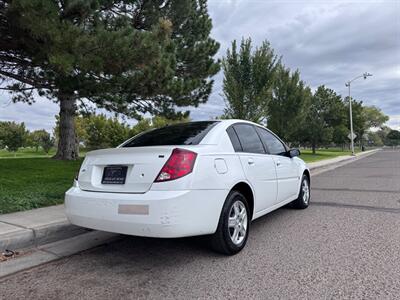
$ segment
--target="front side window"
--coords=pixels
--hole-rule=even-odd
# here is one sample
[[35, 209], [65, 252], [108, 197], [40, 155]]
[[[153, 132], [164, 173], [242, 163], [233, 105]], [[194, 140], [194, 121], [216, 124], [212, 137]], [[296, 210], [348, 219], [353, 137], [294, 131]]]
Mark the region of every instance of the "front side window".
[[262, 143], [253, 125], [247, 124], [236, 124], [238, 125], [234, 125], [235, 132], [237, 133], [239, 140], [243, 150], [243, 152], [256, 153], [260, 153], [265, 154], [265, 151]]
[[277, 155], [282, 155], [286, 153], [286, 148], [284, 145], [280, 140], [267, 130], [259, 127], [257, 127], [257, 131], [259, 134], [264, 143], [267, 147], [270, 154]]
[[202, 121], [200, 122], [192, 122], [177, 124], [172, 125], [148, 131], [138, 135], [121, 146], [124, 147], [135, 147], [154, 146], [177, 145], [198, 145], [205, 136], [219, 121]]

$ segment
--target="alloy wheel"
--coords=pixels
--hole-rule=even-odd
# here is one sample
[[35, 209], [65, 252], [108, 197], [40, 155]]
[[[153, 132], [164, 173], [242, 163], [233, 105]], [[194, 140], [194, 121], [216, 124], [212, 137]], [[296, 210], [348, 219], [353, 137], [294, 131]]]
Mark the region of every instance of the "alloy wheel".
[[310, 197], [310, 192], [309, 185], [307, 179], [304, 179], [302, 183], [302, 190], [303, 198], [302, 196], [304, 204], [308, 204]]
[[229, 214], [228, 227], [229, 235], [231, 240], [235, 245], [239, 245], [243, 242], [246, 237], [248, 224], [248, 218], [246, 208], [243, 202], [238, 200], [232, 204]]

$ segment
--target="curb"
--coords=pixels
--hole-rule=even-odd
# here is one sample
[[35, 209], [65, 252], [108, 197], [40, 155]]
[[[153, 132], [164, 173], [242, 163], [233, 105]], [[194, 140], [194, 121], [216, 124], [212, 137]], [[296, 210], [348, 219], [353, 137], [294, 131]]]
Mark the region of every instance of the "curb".
[[5, 276], [43, 264], [56, 260], [93, 248], [118, 240], [121, 236], [120, 235], [106, 232], [96, 231], [89, 232], [38, 247], [31, 249], [24, 255], [0, 263], [0, 279]]
[[14, 230], [0, 236], [0, 250], [10, 249], [11, 250], [22, 249], [34, 246], [39, 246], [45, 244], [54, 242], [89, 232], [91, 230], [73, 225], [66, 221], [62, 221], [64, 222], [52, 223], [33, 228], [19, 227], [9, 223], [9, 226], [18, 227], [18, 230]]
[[69, 222], [65, 214], [64, 205], [57, 205], [47, 207], [7, 214], [0, 214], [0, 253], [7, 249], [12, 250], [18, 250], [26, 248], [35, 247], [71, 237], [85, 233], [92, 230], [73, 225]]

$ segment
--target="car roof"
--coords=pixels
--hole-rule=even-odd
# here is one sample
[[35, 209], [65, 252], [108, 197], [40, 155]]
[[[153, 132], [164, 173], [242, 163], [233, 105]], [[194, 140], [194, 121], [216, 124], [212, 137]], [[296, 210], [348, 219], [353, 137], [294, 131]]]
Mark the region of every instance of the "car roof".
[[250, 121], [239, 119], [220, 119], [216, 120], [224, 123], [228, 123], [231, 124], [241, 122], [256, 124], [256, 123]]
[[239, 119], [224, 119], [220, 120], [216, 120], [220, 122], [222, 128], [223, 127], [228, 128], [230, 126], [237, 123], [245, 123], [261, 127], [265, 128], [266, 127], [262, 125], [251, 121]]
[[244, 123], [265, 128], [263, 126], [253, 122], [239, 119], [224, 119], [220, 120], [214, 120], [218, 122], [208, 133], [200, 143], [201, 144], [218, 144], [223, 141], [221, 139], [222, 133], [227, 131], [225, 130], [230, 126], [234, 124], [240, 123]]

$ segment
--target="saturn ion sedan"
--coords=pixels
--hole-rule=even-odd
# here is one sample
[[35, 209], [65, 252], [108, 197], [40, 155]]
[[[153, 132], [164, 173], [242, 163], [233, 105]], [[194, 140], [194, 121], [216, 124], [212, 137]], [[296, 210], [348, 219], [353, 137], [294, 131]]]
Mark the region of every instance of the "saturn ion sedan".
[[257, 124], [241, 120], [220, 120], [182, 123], [144, 132], [130, 139], [115, 149], [99, 150], [87, 153], [73, 186], [66, 193], [65, 201], [66, 213], [71, 223], [88, 228], [130, 235], [163, 238], [172, 238], [201, 235], [210, 235], [210, 243], [215, 250], [227, 254], [235, 254], [245, 247], [252, 221], [287, 204], [300, 209], [308, 208], [310, 198], [310, 173], [305, 163], [298, 157], [300, 153], [298, 149], [289, 149], [282, 140], [269, 130]]

